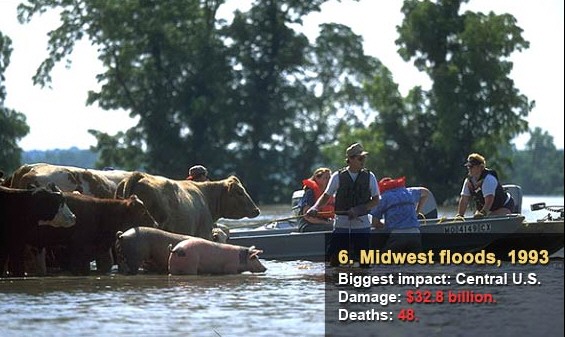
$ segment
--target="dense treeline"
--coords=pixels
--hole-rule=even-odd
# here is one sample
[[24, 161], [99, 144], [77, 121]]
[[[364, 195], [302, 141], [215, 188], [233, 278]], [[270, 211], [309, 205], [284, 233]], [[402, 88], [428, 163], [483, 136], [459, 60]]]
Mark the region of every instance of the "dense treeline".
[[97, 154], [89, 150], [81, 149], [75, 147], [68, 149], [57, 149], [42, 151], [36, 150], [23, 152], [21, 162], [29, 164], [32, 163], [47, 163], [57, 165], [73, 166], [87, 168], [95, 168], [95, 165], [98, 158]]
[[[513, 150], [510, 156], [513, 165], [504, 171], [499, 173], [505, 177], [503, 182], [522, 186], [524, 194], [537, 195], [564, 195], [564, 149], [557, 150], [553, 144], [553, 138], [546, 133], [542, 133], [541, 129], [537, 128], [531, 133], [532, 137], [528, 143], [526, 150]], [[22, 155], [21, 163], [30, 163], [43, 162], [61, 165], [68, 165], [89, 168], [96, 168], [97, 154], [89, 150], [83, 150], [75, 148], [40, 151], [25, 151]], [[290, 187], [298, 189], [301, 187], [299, 181]], [[460, 191], [454, 191], [455, 195]]]
[[[61, 10], [61, 25], [50, 32], [49, 55], [34, 75], [34, 83], [44, 86], [49, 84], [51, 71], [55, 64], [69, 57], [76, 41], [86, 37], [96, 46], [105, 70], [96, 76], [102, 85], [100, 91], [89, 93], [88, 104], [97, 104], [106, 109], [124, 109], [139, 117], [139, 125], [113, 135], [90, 129], [99, 144], [91, 149], [99, 154], [98, 167], [113, 166], [125, 169], [140, 169], [174, 178], [184, 178], [189, 166], [197, 163], [206, 165], [215, 179], [235, 173], [243, 180], [254, 199], [262, 203], [287, 201], [290, 194], [315, 167], [323, 165], [336, 169], [344, 165], [344, 150], [351, 142], [360, 141], [371, 154], [367, 164], [377, 175], [406, 175], [410, 183], [429, 186], [441, 201], [455, 195], [463, 180], [462, 162], [469, 152], [482, 152], [507, 181], [514, 175], [530, 174], [532, 168], [521, 170], [510, 140], [529, 129], [525, 118], [535, 104], [517, 90], [509, 77], [512, 66], [509, 55], [530, 48], [513, 16], [458, 11], [465, 0], [405, 0], [401, 9], [406, 17], [398, 27], [399, 55], [429, 76], [433, 84], [429, 91], [416, 86], [405, 96], [400, 93], [390, 71], [377, 59], [364, 53], [363, 40], [348, 27], [333, 23], [321, 24], [318, 37], [312, 42], [297, 29], [305, 15], [318, 11], [325, 1], [256, 0], [248, 11], [236, 11], [231, 21], [218, 17], [217, 12], [225, 1], [172, 0], [167, 2], [148, 0], [108, 1], [88, 0], [77, 3], [60, 0], [30, 0], [18, 7], [19, 20], [24, 23], [45, 10]], [[521, 178], [535, 185], [550, 177], [547, 189], [562, 185], [563, 175], [547, 139], [536, 160], [543, 158], [562, 176], [545, 175], [546, 169], [540, 167], [538, 175]]]

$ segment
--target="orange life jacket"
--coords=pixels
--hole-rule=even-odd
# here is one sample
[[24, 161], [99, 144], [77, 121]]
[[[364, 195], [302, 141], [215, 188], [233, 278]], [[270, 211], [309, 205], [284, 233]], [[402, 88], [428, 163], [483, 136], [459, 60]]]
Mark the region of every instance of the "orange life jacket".
[[[335, 214], [334, 212], [335, 208], [334, 196], [331, 196], [328, 201], [327, 204], [320, 208], [317, 217], [325, 219], [334, 218]], [[302, 181], [304, 188], [306, 187], [313, 190], [314, 194], [315, 202], [322, 195], [324, 191], [321, 191], [318, 185], [314, 180], [309, 178]]]
[[382, 193], [390, 189], [402, 187], [405, 187], [406, 180], [405, 176], [402, 177], [394, 179], [388, 177], [380, 180], [378, 186], [379, 184], [379, 189], [380, 193]]

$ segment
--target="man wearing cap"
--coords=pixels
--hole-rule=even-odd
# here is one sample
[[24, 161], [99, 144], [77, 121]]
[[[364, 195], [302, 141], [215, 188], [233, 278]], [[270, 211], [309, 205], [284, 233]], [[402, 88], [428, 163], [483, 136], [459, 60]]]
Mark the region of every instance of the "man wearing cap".
[[202, 182], [207, 181], [209, 180], [208, 176], [208, 172], [206, 168], [204, 166], [200, 165], [195, 165], [190, 168], [188, 174], [187, 180], [191, 180], [197, 182]]
[[341, 243], [340, 237], [347, 233], [350, 241], [351, 235], [355, 233], [353, 243], [355, 253], [363, 249], [368, 249], [371, 224], [368, 215], [369, 210], [378, 204], [379, 196], [378, 185], [375, 175], [364, 167], [364, 162], [368, 154], [358, 142], [348, 147], [346, 151], [346, 162], [348, 166], [333, 173], [324, 192], [307, 212], [308, 215], [315, 216], [321, 207], [326, 204], [330, 197], [335, 195], [335, 216], [333, 234], [329, 246], [328, 255], [332, 266], [338, 265], [337, 255], [341, 247], [345, 247]]
[[484, 157], [477, 153], [471, 153], [468, 157], [464, 166], [467, 167], [468, 175], [464, 181], [459, 201], [457, 217], [463, 217], [471, 197], [473, 198], [476, 204], [475, 218], [479, 218], [488, 215], [501, 215], [510, 214], [514, 208], [515, 202], [509, 193], [505, 192], [501, 184], [499, 183], [497, 173], [493, 170], [486, 168], [486, 162]]

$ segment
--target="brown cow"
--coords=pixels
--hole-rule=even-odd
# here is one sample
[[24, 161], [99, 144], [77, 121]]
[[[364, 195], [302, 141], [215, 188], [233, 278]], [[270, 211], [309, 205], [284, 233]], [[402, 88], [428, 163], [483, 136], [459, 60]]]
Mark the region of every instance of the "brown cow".
[[119, 170], [100, 170], [88, 169], [70, 166], [53, 165], [44, 163], [37, 163], [35, 164], [27, 164], [20, 167], [9, 177], [5, 183], [8, 187], [17, 188], [26, 188], [31, 185], [40, 186], [45, 186], [48, 182], [53, 182], [63, 191], [78, 191], [86, 195], [90, 195], [102, 198], [113, 198], [118, 184], [122, 180], [130, 175], [131, 172]]
[[43, 227], [69, 227], [75, 224], [75, 216], [66, 205], [64, 197], [60, 191], [53, 186], [49, 186], [50, 190], [43, 188], [39, 188], [27, 190], [13, 189], [0, 186], [0, 277], [4, 275], [4, 268], [7, 260], [10, 259], [10, 269], [14, 276], [24, 276], [24, 246], [31, 238], [36, 229]]
[[187, 180], [173, 180], [158, 176], [136, 172], [120, 183], [117, 190], [117, 197], [127, 197], [132, 194], [136, 194], [143, 201], [150, 212], [160, 224], [160, 228], [172, 232], [205, 238], [210, 240], [215, 221], [222, 217], [233, 219], [239, 219], [245, 217], [253, 218], [259, 215], [260, 211], [252, 200], [239, 180], [234, 176], [218, 181], [194, 182]]
[[73, 228], [65, 229], [41, 228], [38, 232], [36, 239], [32, 244], [38, 247], [45, 247], [62, 246], [63, 250], [57, 250], [56, 259], [62, 268], [70, 270], [73, 274], [88, 274], [90, 270], [90, 261], [97, 259], [97, 271], [105, 273], [110, 271], [112, 264], [110, 249], [113, 245], [118, 231], [124, 231], [132, 227], [141, 226], [157, 227], [157, 224], [142, 202], [134, 195], [124, 200], [97, 198], [76, 193], [64, 192], [65, 196], [70, 209], [75, 213], [77, 220]]

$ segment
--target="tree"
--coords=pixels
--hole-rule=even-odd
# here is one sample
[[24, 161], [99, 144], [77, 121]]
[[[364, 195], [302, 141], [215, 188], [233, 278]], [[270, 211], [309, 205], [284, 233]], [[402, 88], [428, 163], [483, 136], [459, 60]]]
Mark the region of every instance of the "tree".
[[99, 92], [90, 92], [87, 104], [98, 103], [103, 109], [126, 109], [132, 117], [139, 116], [139, 124], [133, 130], [113, 136], [96, 134], [99, 143], [97, 149], [104, 153], [102, 165], [122, 164], [116, 155], [110, 155], [113, 146], [126, 153], [140, 154], [133, 146], [141, 146], [146, 154], [146, 168], [150, 171], [172, 177], [180, 178], [185, 176], [188, 165], [199, 162], [209, 166], [223, 168], [226, 149], [226, 139], [233, 135], [234, 100], [231, 96], [232, 78], [224, 46], [217, 32], [215, 16], [217, 9], [225, 1], [95, 1], [84, 1], [79, 4], [62, 0], [37, 0], [18, 6], [20, 22], [29, 22], [34, 14], [53, 8], [60, 10], [61, 25], [50, 33], [49, 55], [39, 68], [34, 78], [35, 84], [48, 85], [51, 79], [50, 73], [55, 63], [67, 58], [73, 50], [75, 42], [86, 36], [99, 49], [99, 57], [106, 71], [96, 76], [102, 87]]
[[535, 104], [521, 94], [509, 77], [513, 64], [506, 59], [513, 53], [529, 47], [529, 43], [522, 38], [522, 29], [516, 25], [516, 19], [510, 14], [497, 15], [491, 12], [487, 15], [468, 11], [459, 14], [460, 5], [467, 0], [449, 0], [429, 1], [405, 0], [402, 9], [405, 17], [398, 29], [400, 36], [395, 43], [400, 47], [399, 54], [407, 61], [413, 60], [415, 66], [428, 74], [432, 81], [432, 88], [426, 95], [425, 106], [421, 108], [433, 129], [428, 141], [429, 147], [423, 151], [415, 154], [420, 167], [434, 167], [434, 170], [416, 171], [421, 181], [427, 182], [438, 194], [441, 201], [453, 194], [459, 187], [463, 173], [459, 168], [469, 152], [481, 152], [494, 162], [498, 162], [501, 157], [498, 149], [503, 145], [508, 145], [515, 136], [527, 130], [527, 123], [524, 119]]
[[11, 39], [0, 32], [0, 168], [7, 171], [14, 171], [20, 164], [20, 158], [23, 150], [17, 144], [18, 141], [29, 133], [29, 127], [26, 123], [25, 115], [12, 109], [5, 107], [4, 103], [7, 93], [4, 84], [5, 80], [4, 73], [9, 65], [12, 50], [11, 45]]
[[526, 150], [515, 152], [512, 168], [512, 175], [517, 178], [517, 183], [521, 185], [525, 193], [541, 195], [550, 194], [564, 194], [564, 150], [557, 150], [554, 145], [553, 138], [548, 132], [543, 132], [541, 128], [537, 127], [530, 132], [530, 138], [526, 146]]

